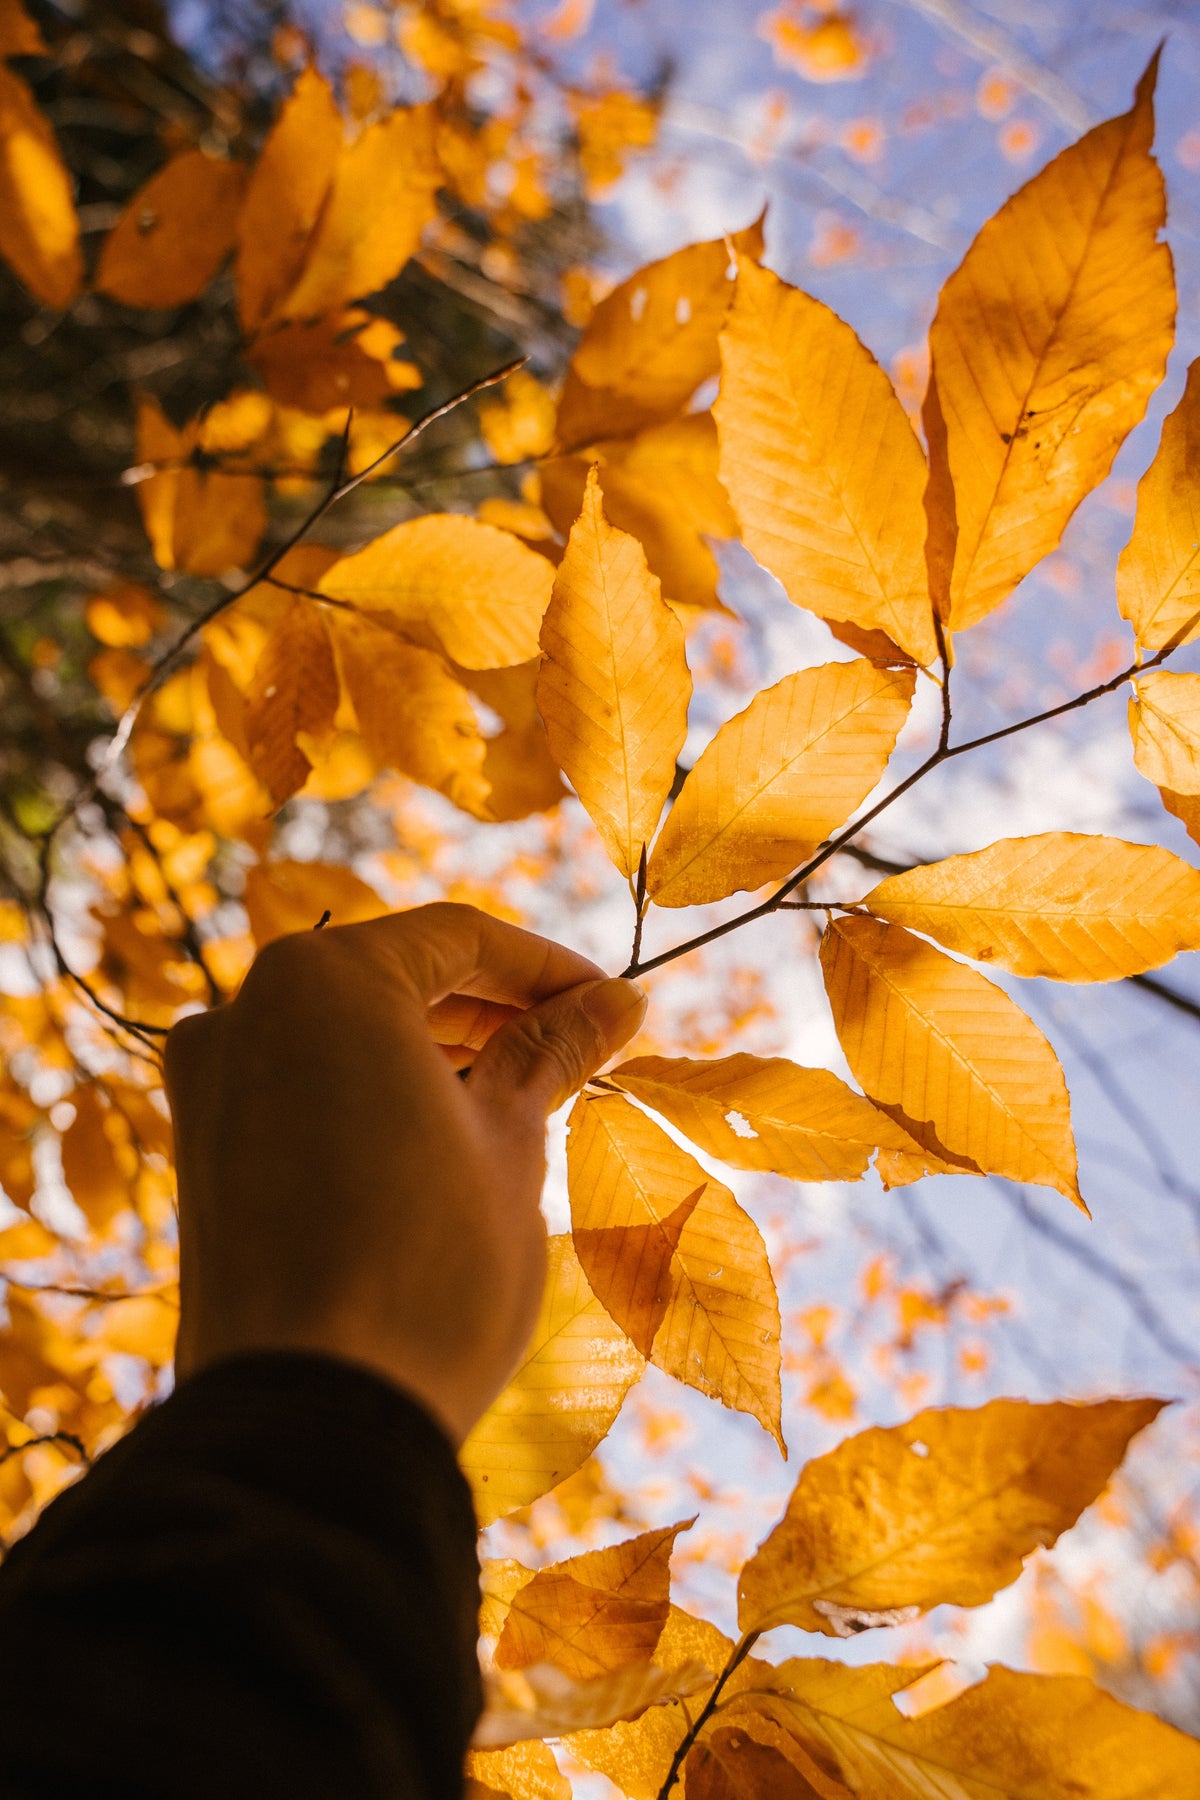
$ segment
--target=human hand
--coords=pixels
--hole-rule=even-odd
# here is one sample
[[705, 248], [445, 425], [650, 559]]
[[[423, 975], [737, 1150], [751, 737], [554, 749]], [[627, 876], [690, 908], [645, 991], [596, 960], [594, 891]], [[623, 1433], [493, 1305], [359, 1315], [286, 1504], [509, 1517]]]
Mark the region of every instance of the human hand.
[[634, 1034], [644, 1013], [644, 995], [568, 949], [464, 906], [436, 904], [369, 922], [290, 936], [265, 947], [232, 1003], [179, 1023], [166, 1041], [166, 1078], [178, 1145], [182, 1301], [176, 1363], [181, 1377], [239, 1351], [276, 1348], [322, 1351], [359, 1362], [390, 1378], [425, 1402], [457, 1444], [504, 1386], [529, 1338], [545, 1273], [545, 1233], [539, 1210], [547, 1117]]

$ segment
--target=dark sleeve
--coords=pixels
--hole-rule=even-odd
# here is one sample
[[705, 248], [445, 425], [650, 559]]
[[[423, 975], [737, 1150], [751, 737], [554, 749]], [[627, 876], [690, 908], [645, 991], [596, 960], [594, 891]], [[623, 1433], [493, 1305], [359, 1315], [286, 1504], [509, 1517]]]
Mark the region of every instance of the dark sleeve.
[[0, 1792], [5, 1799], [210, 1800], [460, 1800], [464, 1749], [481, 1705], [476, 1656], [478, 1577], [471, 1496], [447, 1440], [424, 1409], [379, 1377], [328, 1357], [266, 1352], [228, 1360], [189, 1379], [51, 1506], [0, 1567]]

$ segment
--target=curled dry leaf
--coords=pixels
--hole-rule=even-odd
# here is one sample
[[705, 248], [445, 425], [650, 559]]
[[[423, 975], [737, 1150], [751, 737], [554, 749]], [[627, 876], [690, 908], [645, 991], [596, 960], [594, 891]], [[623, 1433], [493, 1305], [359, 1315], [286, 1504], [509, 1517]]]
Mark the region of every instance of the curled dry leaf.
[[862, 902], [875, 916], [927, 935], [952, 950], [1021, 975], [1080, 982], [1116, 980], [1160, 966], [1181, 951], [1200, 948], [1200, 872], [1164, 848], [1075, 833], [1048, 833], [1000, 840], [982, 850], [911, 869], [881, 882]]
[[549, 1239], [547, 1278], [539, 1314], [526, 1354], [508, 1386], [470, 1434], [460, 1452], [460, 1463], [470, 1482], [480, 1523], [484, 1525], [533, 1501], [580, 1467], [611, 1427], [630, 1387], [640, 1378], [646, 1362], [591, 1291], [568, 1235]]
[[821, 960], [836, 1028], [852, 1072], [864, 1090], [933, 1152], [967, 1159], [983, 1172], [1055, 1187], [1082, 1207], [1065, 1080], [1058, 1059], [1040, 1031], [1002, 990], [975, 971], [898, 927], [860, 916], [832, 920], [822, 941]]
[[1161, 788], [1183, 795], [1200, 794], [1200, 674], [1171, 672], [1159, 669], [1148, 672], [1135, 680], [1133, 697], [1129, 700], [1129, 723], [1133, 744], [1135, 764], [1141, 774]]
[[674, 907], [706, 903], [787, 875], [825, 838], [844, 823], [879, 781], [909, 711], [916, 676], [911, 669], [885, 670], [858, 659], [804, 670], [759, 693], [745, 710], [723, 726], [695, 763], [666, 821], [647, 868], [647, 890], [657, 905]]
[[586, 1681], [576, 1681], [549, 1662], [521, 1671], [505, 1671], [485, 1681], [486, 1704], [471, 1743], [474, 1749], [496, 1748], [531, 1738], [556, 1737], [581, 1730], [601, 1728], [622, 1720], [635, 1719], [650, 1707], [676, 1702], [712, 1682], [711, 1671], [695, 1661], [668, 1670], [648, 1661], [639, 1661]]
[[1051, 1546], [1105, 1488], [1135, 1434], [1153, 1421], [1165, 1402], [1153, 1399], [1107, 1400], [1087, 1405], [1031, 1403], [1001, 1398], [979, 1408], [929, 1408], [897, 1428], [869, 1428], [804, 1467], [783, 1517], [743, 1568], [739, 1584], [739, 1626], [747, 1632], [785, 1623], [843, 1638], [871, 1626], [899, 1624], [939, 1604], [980, 1605], [1017, 1578], [1033, 1549]]

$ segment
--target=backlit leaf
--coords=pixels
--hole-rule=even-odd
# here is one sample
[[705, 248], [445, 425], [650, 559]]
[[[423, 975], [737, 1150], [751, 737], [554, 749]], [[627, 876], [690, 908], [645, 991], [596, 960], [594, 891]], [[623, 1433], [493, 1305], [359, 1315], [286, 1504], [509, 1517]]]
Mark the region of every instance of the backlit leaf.
[[939, 1604], [980, 1605], [1017, 1578], [1025, 1560], [1037, 1547], [1049, 1547], [1100, 1494], [1124, 1456], [1130, 1438], [1153, 1420], [1165, 1402], [1154, 1400], [1107, 1400], [1085, 1405], [997, 1399], [977, 1409], [931, 1408], [892, 1429], [871, 1428], [804, 1467], [781, 1520], [745, 1565], [739, 1583], [739, 1627], [745, 1632], [787, 1623], [840, 1638], [889, 1619], [899, 1609], [912, 1618]]
[[313, 765], [295, 740], [298, 731], [321, 736], [332, 729], [339, 699], [339, 685], [329, 636], [318, 604], [303, 600], [295, 602], [273, 631], [263, 651], [246, 695], [243, 723], [251, 768], [279, 806], [303, 786]]
[[846, 324], [826, 306], [743, 257], [733, 307], [721, 340], [722, 387], [714, 408], [720, 439], [720, 469], [749, 549], [782, 583], [792, 601], [829, 619], [846, 620], [865, 630], [881, 630], [923, 665], [934, 661], [936, 645], [926, 571], [921, 502], [927, 475], [923, 452], [887, 375]]
[[1180, 794], [1166, 788], [1160, 788], [1160, 796], [1166, 809], [1181, 821], [1192, 840], [1200, 845], [1200, 794]]
[[103, 245], [94, 281], [98, 290], [127, 305], [149, 308], [175, 307], [193, 299], [205, 289], [232, 248], [245, 181], [244, 165], [191, 148], [176, 155], [135, 194]]
[[974, 1162], [983, 1172], [1055, 1187], [1081, 1206], [1066, 1084], [1057, 1057], [1034, 1023], [994, 983], [899, 927], [860, 916], [832, 920], [822, 941], [821, 960], [837, 1033], [853, 1075], [869, 1096], [894, 1111], [899, 1123], [930, 1124], [941, 1146]]
[[766, 1170], [803, 1181], [858, 1180], [879, 1146], [910, 1151], [912, 1141], [890, 1118], [828, 1070], [804, 1068], [782, 1058], [764, 1058], [738, 1053], [712, 1061], [650, 1056], [637, 1058], [608, 1071], [605, 1079], [657, 1111], [707, 1153], [741, 1169]]
[[379, 917], [389, 910], [373, 889], [348, 869], [339, 865], [281, 859], [254, 865], [247, 872], [242, 899], [258, 949], [282, 935], [314, 928], [328, 909], [333, 925], [344, 925]]
[[261, 478], [249, 475], [203, 471], [188, 464], [199, 445], [199, 430], [195, 422], [177, 431], [153, 398], [144, 394], [138, 401], [136, 439], [138, 461], [162, 466], [159, 472], [138, 483], [134, 490], [155, 559], [161, 568], [182, 570], [195, 575], [220, 575], [249, 563], [267, 525]]
[[[315, 321], [286, 321], [264, 327], [248, 352], [247, 360], [259, 371], [271, 395], [282, 406], [320, 414], [337, 408], [380, 409], [394, 393], [420, 387], [423, 379], [413, 363], [395, 358], [395, 351], [403, 342], [403, 334], [390, 322], [357, 309], [330, 313]], [[397, 414], [384, 414], [381, 423], [387, 434], [381, 450], [405, 435], [405, 421]]]
[[1182, 632], [1181, 642], [1188, 642], [1200, 632], [1200, 495], [1200, 359], [1190, 366], [1183, 397], [1164, 423], [1158, 452], [1139, 484], [1134, 529], [1117, 565], [1117, 596], [1121, 614], [1130, 621], [1142, 650], [1154, 653]]
[[650, 1707], [671, 1706], [709, 1683], [708, 1671], [695, 1662], [668, 1669], [643, 1660], [584, 1681], [576, 1681], [548, 1662], [520, 1671], [503, 1671], [488, 1678], [485, 1709], [472, 1738], [473, 1749], [488, 1749], [535, 1738], [558, 1737], [570, 1732], [602, 1727], [621, 1720], [635, 1719]]
[[[786, 1752], [760, 1740], [769, 1721], [761, 1713], [756, 1720], [757, 1736], [751, 1736], [740, 1719], [734, 1727], [713, 1727], [689, 1752], [683, 1770], [688, 1800], [830, 1800], [833, 1793], [850, 1800], [849, 1790], [832, 1784], [793, 1739]], [[796, 1765], [803, 1759], [822, 1784], [815, 1787], [806, 1772]]]
[[763, 1713], [787, 1730], [828, 1776], [841, 1781], [860, 1800], [1012, 1800], [1182, 1800], [1200, 1787], [1200, 1743], [1150, 1714], [1128, 1707], [1083, 1677], [1035, 1675], [993, 1666], [984, 1681], [916, 1718], [905, 1718], [891, 1698], [923, 1673], [920, 1667], [851, 1666], [796, 1658], [767, 1677], [777, 1692], [743, 1692], [715, 1716], [719, 1727], [754, 1730], [755, 1713]]
[[399, 524], [362, 550], [335, 563], [321, 579], [320, 590], [365, 611], [379, 613], [403, 627], [428, 631], [447, 656], [466, 669], [504, 669], [537, 657], [540, 628], [554, 581], [554, 566], [512, 534], [459, 514], [433, 514]]
[[301, 276], [308, 248], [332, 182], [342, 144], [342, 120], [331, 89], [319, 71], [311, 67], [302, 71], [269, 133], [248, 185], [237, 229], [236, 276], [239, 312], [244, 330], [251, 333], [264, 322]]
[[427, 107], [400, 108], [364, 128], [358, 138], [342, 151], [324, 207], [311, 237], [302, 274], [284, 300], [274, 309], [275, 317], [312, 318], [377, 291], [398, 275], [417, 248], [424, 229], [435, 213], [435, 192], [441, 178], [435, 157], [432, 114]]
[[6, 67], [0, 65], [0, 253], [32, 295], [49, 307], [65, 309], [77, 295], [83, 276], [83, 262], [71, 180], [63, 164], [53, 132], [36, 103], [27, 84]]
[[879, 781], [908, 713], [916, 677], [911, 669], [885, 671], [859, 659], [799, 671], [757, 695], [747, 709], [723, 726], [695, 763], [668, 817], [649, 863], [647, 891], [659, 906], [699, 905], [786, 876], [854, 812]]
[[668, 1615], [671, 1553], [677, 1534], [687, 1526], [678, 1523], [599, 1550], [586, 1552], [540, 1570], [514, 1596], [495, 1651], [495, 1666], [510, 1670], [548, 1661], [579, 1681], [652, 1657]]
[[[990, 612], [1058, 541], [1077, 505], [1108, 472], [1115, 454], [1162, 378], [1173, 337], [1175, 294], [1170, 251], [1157, 240], [1165, 219], [1164, 182], [1151, 154], [1157, 53], [1139, 84], [1133, 110], [1094, 128], [1037, 174], [986, 223], [943, 290], [931, 332], [931, 405], [942, 417], [936, 430], [926, 414], [935, 488], [947, 468], [952, 481], [956, 534], [949, 590], [936, 596], [954, 629], [969, 627]], [[944, 424], [944, 459], [938, 444]]]
[[1136, 679], [1128, 709], [1135, 764], [1141, 774], [1158, 786], [1183, 795], [1200, 794], [1200, 674], [1152, 670]]
[[621, 1096], [581, 1097], [570, 1115], [567, 1155], [574, 1242], [589, 1282], [614, 1319], [655, 1365], [730, 1407], [754, 1415], [784, 1449], [780, 1428], [780, 1323], [775, 1289], [761, 1233], [727, 1188], [715, 1181], [655, 1123]]
[[103, 1233], [132, 1202], [132, 1184], [119, 1159], [117, 1145], [121, 1142], [120, 1121], [101, 1101], [95, 1086], [78, 1087], [71, 1096], [76, 1118], [62, 1135], [63, 1178], [93, 1231]]
[[465, 1800], [485, 1800], [485, 1796], [501, 1794], [508, 1800], [571, 1800], [571, 1786], [561, 1774], [549, 1745], [537, 1739], [528, 1739], [501, 1750], [470, 1752], [466, 1760], [467, 1786]]
[[629, 878], [637, 871], [642, 851], [654, 835], [685, 738], [691, 682], [685, 659], [682, 627], [665, 602], [637, 541], [612, 527], [604, 513], [595, 471], [589, 475], [582, 513], [573, 527], [540, 633], [544, 659], [538, 681], [538, 703], [554, 755], [595, 824], [614, 863]]
[[507, 1387], [471, 1433], [460, 1451], [459, 1461], [470, 1482], [479, 1521], [483, 1526], [533, 1501], [579, 1468], [611, 1428], [629, 1388], [640, 1378], [646, 1362], [592, 1292], [567, 1234], [550, 1239], [547, 1280], [538, 1317], [524, 1359]]
[[494, 821], [514, 820], [551, 809], [565, 797], [567, 791], [552, 753], [535, 697], [541, 658], [514, 667], [485, 671], [456, 671], [482, 702], [504, 722], [499, 735], [487, 738], [483, 774], [490, 786], [479, 816]]
[[1180, 951], [1200, 948], [1200, 872], [1165, 849], [1079, 833], [1048, 833], [1002, 840], [978, 852], [955, 856], [886, 878], [862, 902], [876, 916], [933, 938], [951, 950], [1023, 975], [1078, 982], [1115, 980], [1158, 967]]

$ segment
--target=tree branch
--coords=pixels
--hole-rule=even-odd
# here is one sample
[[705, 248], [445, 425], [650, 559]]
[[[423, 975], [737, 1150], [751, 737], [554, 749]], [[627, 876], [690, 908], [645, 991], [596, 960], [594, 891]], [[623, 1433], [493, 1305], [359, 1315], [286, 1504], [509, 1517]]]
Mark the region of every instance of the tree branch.
[[755, 1630], [744, 1636], [732, 1651], [705, 1704], [685, 1734], [675, 1752], [656, 1800], [666, 1800], [685, 1759], [701, 1729], [715, 1709], [721, 1694], [734, 1672], [745, 1658], [761, 1634]]

